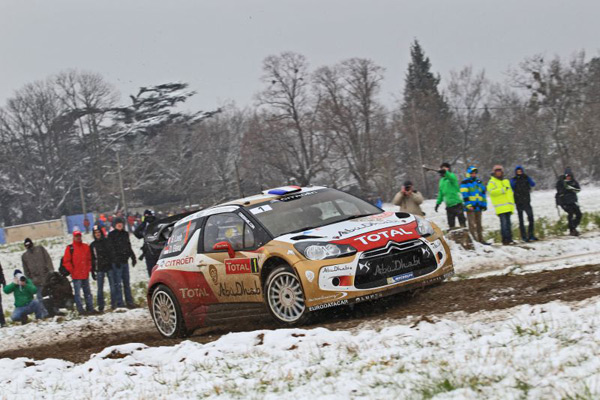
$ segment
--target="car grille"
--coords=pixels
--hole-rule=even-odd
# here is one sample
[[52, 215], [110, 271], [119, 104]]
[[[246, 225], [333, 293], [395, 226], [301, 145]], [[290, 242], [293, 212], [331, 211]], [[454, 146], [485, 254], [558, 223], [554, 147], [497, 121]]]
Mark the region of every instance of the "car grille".
[[401, 243], [389, 242], [386, 247], [368, 251], [362, 254], [358, 262], [355, 279], [355, 287], [359, 289], [368, 289], [375, 288], [411, 279], [431, 273], [437, 268], [437, 261], [431, 249], [424, 243], [420, 240], [414, 240]]

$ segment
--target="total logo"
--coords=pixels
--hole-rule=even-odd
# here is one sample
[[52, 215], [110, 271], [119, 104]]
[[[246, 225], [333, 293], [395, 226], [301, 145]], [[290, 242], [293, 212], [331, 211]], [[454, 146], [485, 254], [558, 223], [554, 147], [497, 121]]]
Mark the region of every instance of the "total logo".
[[370, 243], [382, 241], [380, 240], [384, 239], [392, 239], [395, 237], [399, 237], [407, 235], [412, 235], [415, 233], [407, 231], [402, 228], [392, 228], [392, 229], [381, 231], [360, 236], [354, 239], [354, 241], [360, 241], [362, 244], [367, 245]]

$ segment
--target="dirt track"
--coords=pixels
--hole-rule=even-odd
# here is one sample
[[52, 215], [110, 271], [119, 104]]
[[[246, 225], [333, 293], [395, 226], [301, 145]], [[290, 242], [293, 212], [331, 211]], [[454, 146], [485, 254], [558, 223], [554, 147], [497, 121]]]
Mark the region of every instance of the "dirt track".
[[[522, 304], [539, 304], [555, 300], [574, 301], [600, 295], [600, 264], [524, 275], [498, 276], [449, 282], [413, 293], [400, 295], [369, 303], [359, 304], [353, 308], [347, 307], [329, 310], [318, 315], [313, 323], [306, 328], [319, 326], [334, 330], [351, 328], [368, 321], [401, 319], [410, 315], [417, 316], [428, 316], [456, 311], [472, 312], [507, 308]], [[108, 346], [126, 343], [138, 342], [153, 346], [173, 345], [180, 341], [163, 339], [157, 332], [153, 324], [144, 329], [111, 333], [74, 333], [69, 343], [48, 345], [0, 352], [0, 358], [30, 357], [34, 359], [59, 358], [76, 362], [83, 362], [89, 359], [90, 355], [98, 352]], [[223, 334], [234, 331], [277, 328], [271, 320], [259, 320], [243, 324], [238, 323], [234, 326], [222, 326], [198, 331], [189, 339], [203, 343], [213, 341]]]

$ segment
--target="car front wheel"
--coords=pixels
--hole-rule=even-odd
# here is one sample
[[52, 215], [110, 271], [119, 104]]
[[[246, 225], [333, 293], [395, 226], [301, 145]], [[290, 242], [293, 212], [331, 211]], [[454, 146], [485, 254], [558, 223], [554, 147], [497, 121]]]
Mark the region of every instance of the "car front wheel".
[[305, 298], [301, 282], [293, 270], [287, 266], [281, 266], [273, 270], [268, 276], [265, 287], [265, 295], [267, 305], [272, 316], [279, 322], [285, 325], [292, 326], [299, 325], [307, 322], [309, 313], [305, 304]]
[[186, 329], [181, 310], [176, 298], [172, 291], [167, 286], [160, 284], [153, 293], [151, 301], [153, 319], [158, 330], [161, 335], [167, 338], [178, 338], [188, 336], [188, 332]]

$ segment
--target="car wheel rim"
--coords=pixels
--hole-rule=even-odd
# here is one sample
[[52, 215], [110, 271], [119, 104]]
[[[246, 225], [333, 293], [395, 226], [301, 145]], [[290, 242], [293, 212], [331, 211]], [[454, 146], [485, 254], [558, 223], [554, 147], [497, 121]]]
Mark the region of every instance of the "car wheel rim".
[[285, 272], [278, 275], [272, 280], [268, 290], [268, 296], [270, 308], [279, 319], [288, 322], [293, 322], [299, 319], [303, 314], [305, 310], [305, 304], [301, 284], [295, 275], [289, 272]]
[[163, 335], [170, 336], [175, 332], [177, 324], [177, 311], [174, 302], [168, 294], [162, 291], [157, 291], [153, 297], [153, 316], [158, 329]]

